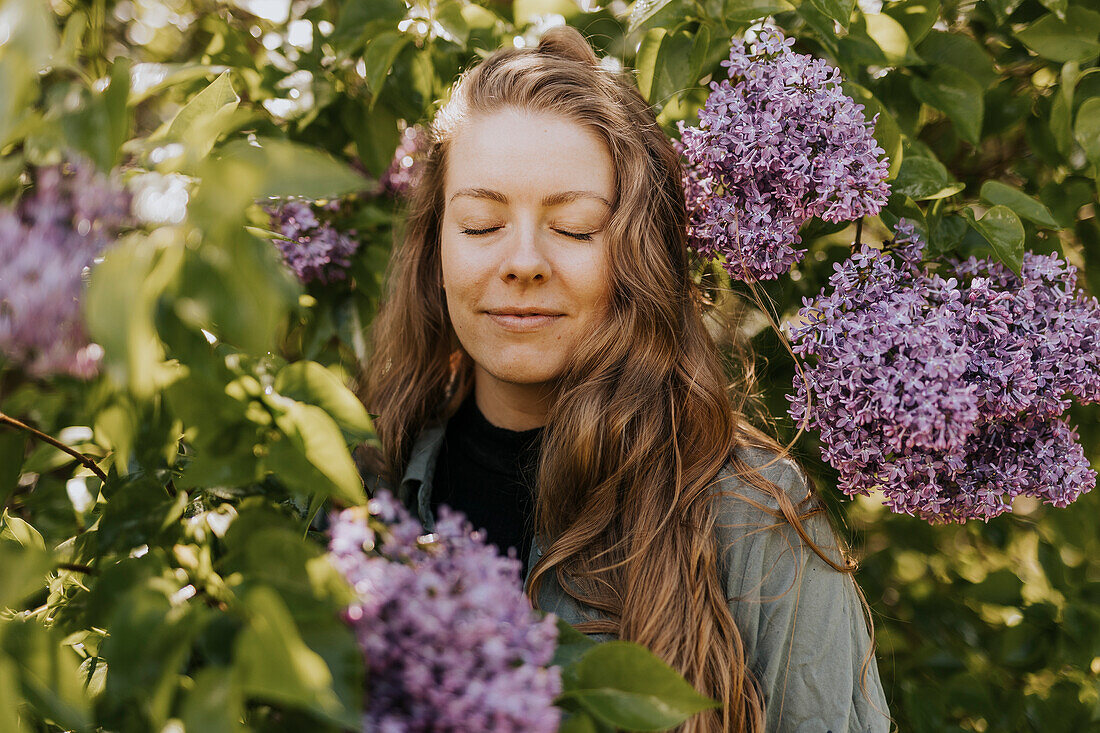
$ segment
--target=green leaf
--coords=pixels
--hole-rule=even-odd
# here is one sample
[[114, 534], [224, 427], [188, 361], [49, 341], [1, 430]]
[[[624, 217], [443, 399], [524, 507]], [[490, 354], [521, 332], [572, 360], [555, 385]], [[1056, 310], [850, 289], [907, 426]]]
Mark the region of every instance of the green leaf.
[[917, 48], [921, 56], [938, 64], [954, 67], [972, 77], [985, 89], [991, 86], [998, 80], [999, 76], [993, 65], [993, 59], [983, 46], [968, 36], [957, 33], [952, 33], [936, 30], [931, 30]]
[[90, 284], [83, 301], [84, 315], [93, 340], [104, 348], [105, 371], [116, 384], [126, 387], [139, 399], [147, 398], [179, 376], [178, 369], [165, 363], [165, 353], [154, 324], [154, 312], [159, 298], [178, 273], [183, 248], [177, 247], [162, 247], [164, 239], [172, 235], [163, 229], [147, 237], [134, 235], [124, 238], [106, 252], [103, 260], [93, 267]]
[[339, 12], [332, 38], [338, 50], [344, 57], [354, 52], [370, 41], [374, 34], [385, 30], [396, 29], [397, 25], [407, 14], [409, 8], [403, 0], [349, 0], [339, 5]]
[[916, 54], [912, 48], [910, 40], [904, 28], [897, 20], [886, 14], [866, 14], [862, 19], [866, 33], [882, 51], [888, 64], [898, 66], [902, 66], [921, 63], [921, 59]]
[[236, 110], [240, 100], [233, 88], [230, 79], [230, 71], [225, 71], [213, 82], [189, 100], [166, 126], [160, 129], [149, 138], [150, 142], [163, 144], [182, 143], [186, 148], [188, 161], [193, 164], [207, 155], [216, 141], [226, 129], [228, 122]]
[[56, 20], [48, 4], [34, 0], [8, 0], [0, 3], [0, 27], [3, 39], [0, 43], [0, 102], [0, 148], [4, 148], [9, 140], [21, 137], [20, 128], [32, 118], [32, 109], [39, 92], [39, 71], [49, 64], [58, 44]]
[[710, 27], [705, 24], [701, 24], [695, 34], [689, 61], [689, 65], [691, 70], [689, 78], [692, 85], [696, 84], [703, 75], [703, 70], [708, 60], [711, 46], [711, 34]]
[[284, 602], [274, 590], [258, 585], [246, 594], [243, 605], [249, 610], [249, 625], [239, 634], [234, 644], [234, 675], [245, 695], [284, 704], [318, 713], [331, 720], [353, 726], [358, 725], [357, 712], [343, 709], [332, 688], [333, 680], [330, 669], [318, 654], [305, 645]]
[[1040, 0], [1044, 7], [1045, 7], [1052, 12], [1061, 20], [1065, 20], [1068, 7], [1068, 0]]
[[157, 63], [147, 62], [134, 65], [130, 69], [130, 91], [128, 105], [134, 106], [149, 98], [157, 95], [170, 87], [208, 77], [221, 75], [230, 70], [228, 66], [196, 63]]
[[1061, 81], [1055, 93], [1050, 112], [1050, 129], [1060, 153], [1064, 156], [1069, 156], [1072, 150], [1074, 140], [1073, 123], [1072, 117], [1075, 91], [1079, 82], [1093, 73], [1100, 72], [1100, 68], [1094, 67], [1082, 71], [1078, 62], [1068, 62], [1062, 66]]
[[28, 733], [28, 729], [21, 720], [18, 713], [19, 706], [23, 702], [21, 693], [18, 686], [18, 672], [14, 661], [0, 654], [0, 729], [12, 733]]
[[1081, 146], [1089, 160], [1095, 165], [1100, 166], [1100, 97], [1090, 97], [1078, 109], [1074, 127], [1074, 137]]
[[276, 376], [274, 387], [278, 393], [298, 401], [319, 407], [331, 416], [343, 432], [348, 443], [361, 443], [374, 435], [373, 424], [361, 401], [344, 384], [336, 375], [318, 363], [309, 361], [300, 361], [285, 366]]
[[154, 544], [157, 537], [168, 528], [176, 524], [182, 515], [188, 500], [186, 492], [169, 493], [163, 485], [150, 476], [135, 474], [133, 478], [122, 482], [118, 488], [111, 492], [103, 511], [96, 536], [101, 551], [118, 550], [128, 552], [132, 548], [144, 544]]
[[71, 647], [61, 644], [61, 635], [54, 630], [43, 627], [36, 620], [12, 620], [5, 623], [0, 641], [0, 659], [6, 654], [15, 662], [23, 699], [37, 715], [64, 729], [88, 730], [92, 722], [92, 704], [85, 691], [79, 669], [80, 659]]
[[143, 584], [130, 587], [114, 606], [108, 626], [111, 634], [102, 642], [101, 655], [109, 664], [104, 692], [98, 704], [102, 704], [106, 720], [99, 721], [109, 728], [118, 729], [122, 720], [144, 719], [148, 729], [160, 730], [168, 719], [178, 687], [178, 677], [187, 663], [195, 639], [214, 613], [200, 602], [175, 605], [165, 595], [179, 588], [156, 577]]
[[1021, 271], [1025, 236], [1023, 226], [1015, 212], [1003, 205], [997, 205], [988, 210], [981, 219], [977, 219], [973, 208], [968, 207], [961, 212], [973, 229], [989, 243], [998, 259], [1019, 275]]
[[339, 428], [330, 416], [321, 408], [273, 395], [268, 398], [276, 408], [285, 411], [274, 420], [285, 438], [270, 443], [266, 467], [276, 473], [283, 482], [308, 494], [321, 490], [351, 505], [366, 504], [366, 497], [359, 472], [349, 453]]
[[258, 239], [239, 229], [227, 230], [217, 241], [212, 236], [199, 251], [190, 251], [181, 272], [175, 307], [180, 320], [196, 329], [205, 328], [227, 343], [249, 354], [261, 355], [274, 350], [291, 306], [297, 298], [300, 286], [282, 261], [277, 250], [270, 242]]
[[399, 53], [412, 40], [410, 36], [397, 30], [382, 32], [370, 41], [364, 56], [366, 71], [365, 79], [371, 92], [371, 99], [368, 105], [368, 110], [372, 108], [381, 93], [382, 86]]
[[447, 0], [436, 5], [433, 19], [437, 26], [437, 32], [441, 30], [440, 36], [464, 48], [466, 47], [470, 33], [470, 29], [462, 12], [463, 3], [456, 0]]
[[694, 40], [691, 34], [685, 31], [674, 31], [663, 35], [653, 68], [650, 103], [661, 108], [678, 93], [694, 85], [695, 80], [691, 78], [692, 71], [691, 57]]
[[0, 510], [6, 506], [9, 498], [17, 487], [25, 454], [26, 444], [26, 434], [21, 431], [12, 429], [4, 425], [0, 430]]
[[16, 542], [0, 541], [0, 565], [4, 570], [0, 575], [0, 608], [18, 608], [18, 604], [30, 595], [46, 588], [46, 574], [52, 566], [52, 561], [49, 553], [33, 544], [25, 546]]
[[32, 72], [36, 72], [50, 63], [51, 57], [57, 49], [59, 41], [55, 18], [48, 5], [34, 0], [5, 0], [0, 6], [0, 27], [5, 30], [3, 41], [0, 45], [0, 61], [7, 62], [12, 55], [19, 55], [28, 63]]
[[45, 551], [45, 543], [41, 533], [30, 524], [21, 518], [12, 515], [5, 508], [0, 518], [0, 539], [10, 540], [18, 543], [24, 547], [32, 547]]
[[578, 689], [563, 693], [562, 697], [576, 701], [597, 719], [607, 724], [632, 730], [663, 730], [680, 724], [696, 713], [719, 705], [716, 701], [699, 694], [675, 671], [642, 646], [630, 642], [612, 641], [594, 646], [576, 665]]
[[910, 197], [915, 201], [943, 199], [964, 190], [965, 184], [951, 182], [946, 169], [939, 161], [929, 158], [910, 155], [903, 160], [892, 189], [894, 193]]
[[979, 144], [983, 113], [983, 88], [971, 76], [949, 66], [938, 66], [928, 79], [914, 78], [911, 83], [912, 91], [920, 101], [943, 112], [953, 122], [960, 137], [974, 145]]
[[980, 197], [991, 205], [1004, 205], [1016, 212], [1021, 217], [1027, 219], [1041, 226], [1057, 229], [1061, 228], [1047, 207], [1034, 198], [1024, 193], [1018, 189], [997, 181], [987, 181], [981, 186]]
[[232, 166], [218, 172], [223, 178], [223, 185], [232, 185], [233, 175], [240, 166], [249, 168], [256, 173], [257, 186], [247, 192], [249, 199], [299, 196], [311, 199], [332, 198], [367, 188], [368, 181], [344, 163], [316, 148], [280, 139], [259, 137], [254, 141], [234, 140], [218, 148], [214, 155], [217, 163], [227, 162]]
[[185, 730], [203, 731], [205, 733], [237, 733], [246, 730], [240, 721], [244, 714], [243, 703], [243, 695], [229, 669], [224, 667], [204, 667], [194, 675], [193, 684], [187, 692], [180, 717]]
[[844, 28], [848, 28], [856, 4], [856, 0], [810, 0], [810, 4], [830, 19], [836, 21]]
[[653, 98], [653, 84], [655, 76], [657, 60], [661, 45], [667, 32], [665, 28], [655, 28], [646, 32], [639, 46], [635, 60], [635, 67], [638, 72], [638, 89], [646, 100], [652, 102]]
[[1072, 6], [1067, 9], [1064, 20], [1059, 19], [1055, 13], [1046, 14], [1015, 33], [1016, 37], [1030, 49], [1040, 56], [1057, 62], [1086, 61], [1095, 58], [1100, 52], [1100, 13], [1077, 6]]
[[778, 13], [787, 12], [795, 10], [795, 6], [786, 0], [725, 0], [723, 16], [723, 20], [729, 23], [744, 23]]
[[593, 639], [579, 631], [569, 623], [559, 617], [557, 621], [558, 634], [557, 643], [551, 664], [561, 668], [564, 690], [577, 688], [577, 680], [575, 665], [583, 656], [597, 644]]
[[627, 32], [632, 33], [648, 20], [659, 12], [668, 4], [670, 0], [636, 0], [630, 6], [628, 14], [628, 25]]
[[888, 15], [902, 25], [911, 43], [918, 44], [928, 34], [939, 15], [940, 7], [940, 0], [901, 0], [903, 1], [890, 3], [882, 8], [882, 12]]
[[123, 145], [130, 138], [132, 118], [128, 103], [130, 88], [131, 62], [126, 56], [118, 56], [112, 65], [109, 86], [104, 90], [103, 95], [109, 126], [104, 132], [108, 135], [110, 144], [117, 156]]
[[355, 142], [355, 150], [366, 169], [377, 178], [381, 178], [394, 159], [394, 154], [401, 139], [401, 134], [397, 127], [397, 116], [384, 105], [367, 112], [367, 106], [360, 100], [348, 98], [341, 109], [341, 120], [344, 128]]
[[582, 711], [566, 713], [563, 717], [556, 733], [600, 733], [603, 726], [598, 724], [590, 715]]
[[561, 15], [567, 22], [581, 13], [581, 9], [575, 0], [513, 0], [513, 15], [515, 26], [520, 27], [535, 23], [549, 14]]

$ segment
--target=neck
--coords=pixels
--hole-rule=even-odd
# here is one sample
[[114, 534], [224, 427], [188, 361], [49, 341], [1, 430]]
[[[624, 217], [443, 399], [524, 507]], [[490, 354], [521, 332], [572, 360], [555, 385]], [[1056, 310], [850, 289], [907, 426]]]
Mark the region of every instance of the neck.
[[544, 426], [553, 396], [553, 387], [550, 383], [527, 384], [510, 383], [498, 379], [479, 367], [475, 367], [475, 377], [474, 381], [475, 401], [483, 416], [494, 426], [515, 431], [528, 430]]

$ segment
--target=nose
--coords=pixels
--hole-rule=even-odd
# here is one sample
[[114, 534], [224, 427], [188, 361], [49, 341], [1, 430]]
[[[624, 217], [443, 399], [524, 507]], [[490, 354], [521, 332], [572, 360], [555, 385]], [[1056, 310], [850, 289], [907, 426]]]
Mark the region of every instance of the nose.
[[505, 282], [521, 284], [547, 281], [552, 273], [550, 263], [544, 252], [545, 241], [540, 234], [537, 223], [531, 222], [522, 222], [515, 227], [513, 236], [506, 238], [501, 244], [503, 248], [500, 262], [499, 275]]

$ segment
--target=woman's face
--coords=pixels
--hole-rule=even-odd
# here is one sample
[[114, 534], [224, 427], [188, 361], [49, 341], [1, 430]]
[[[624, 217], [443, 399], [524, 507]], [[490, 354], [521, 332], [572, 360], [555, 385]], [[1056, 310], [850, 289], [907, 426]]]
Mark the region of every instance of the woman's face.
[[459, 341], [475, 363], [479, 386], [486, 378], [510, 384], [533, 385], [554, 382], [580, 340], [602, 322], [608, 298], [608, 253], [604, 233], [615, 197], [615, 176], [611, 157], [603, 140], [577, 123], [556, 115], [508, 109], [468, 120], [451, 142], [445, 180], [445, 208], [441, 236], [442, 271], [448, 311]]

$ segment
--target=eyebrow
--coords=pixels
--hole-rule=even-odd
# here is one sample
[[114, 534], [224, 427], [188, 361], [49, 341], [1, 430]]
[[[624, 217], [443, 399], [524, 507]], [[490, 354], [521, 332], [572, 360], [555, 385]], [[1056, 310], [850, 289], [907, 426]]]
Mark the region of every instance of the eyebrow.
[[[612, 208], [611, 202], [601, 195], [590, 191], [574, 190], [552, 193], [542, 199], [542, 206], [549, 207], [560, 205], [574, 201], [581, 198], [592, 198], [604, 203], [608, 208]], [[504, 204], [509, 203], [506, 194], [490, 189], [476, 187], [462, 189], [452, 194], [451, 201], [460, 196], [489, 199]]]

